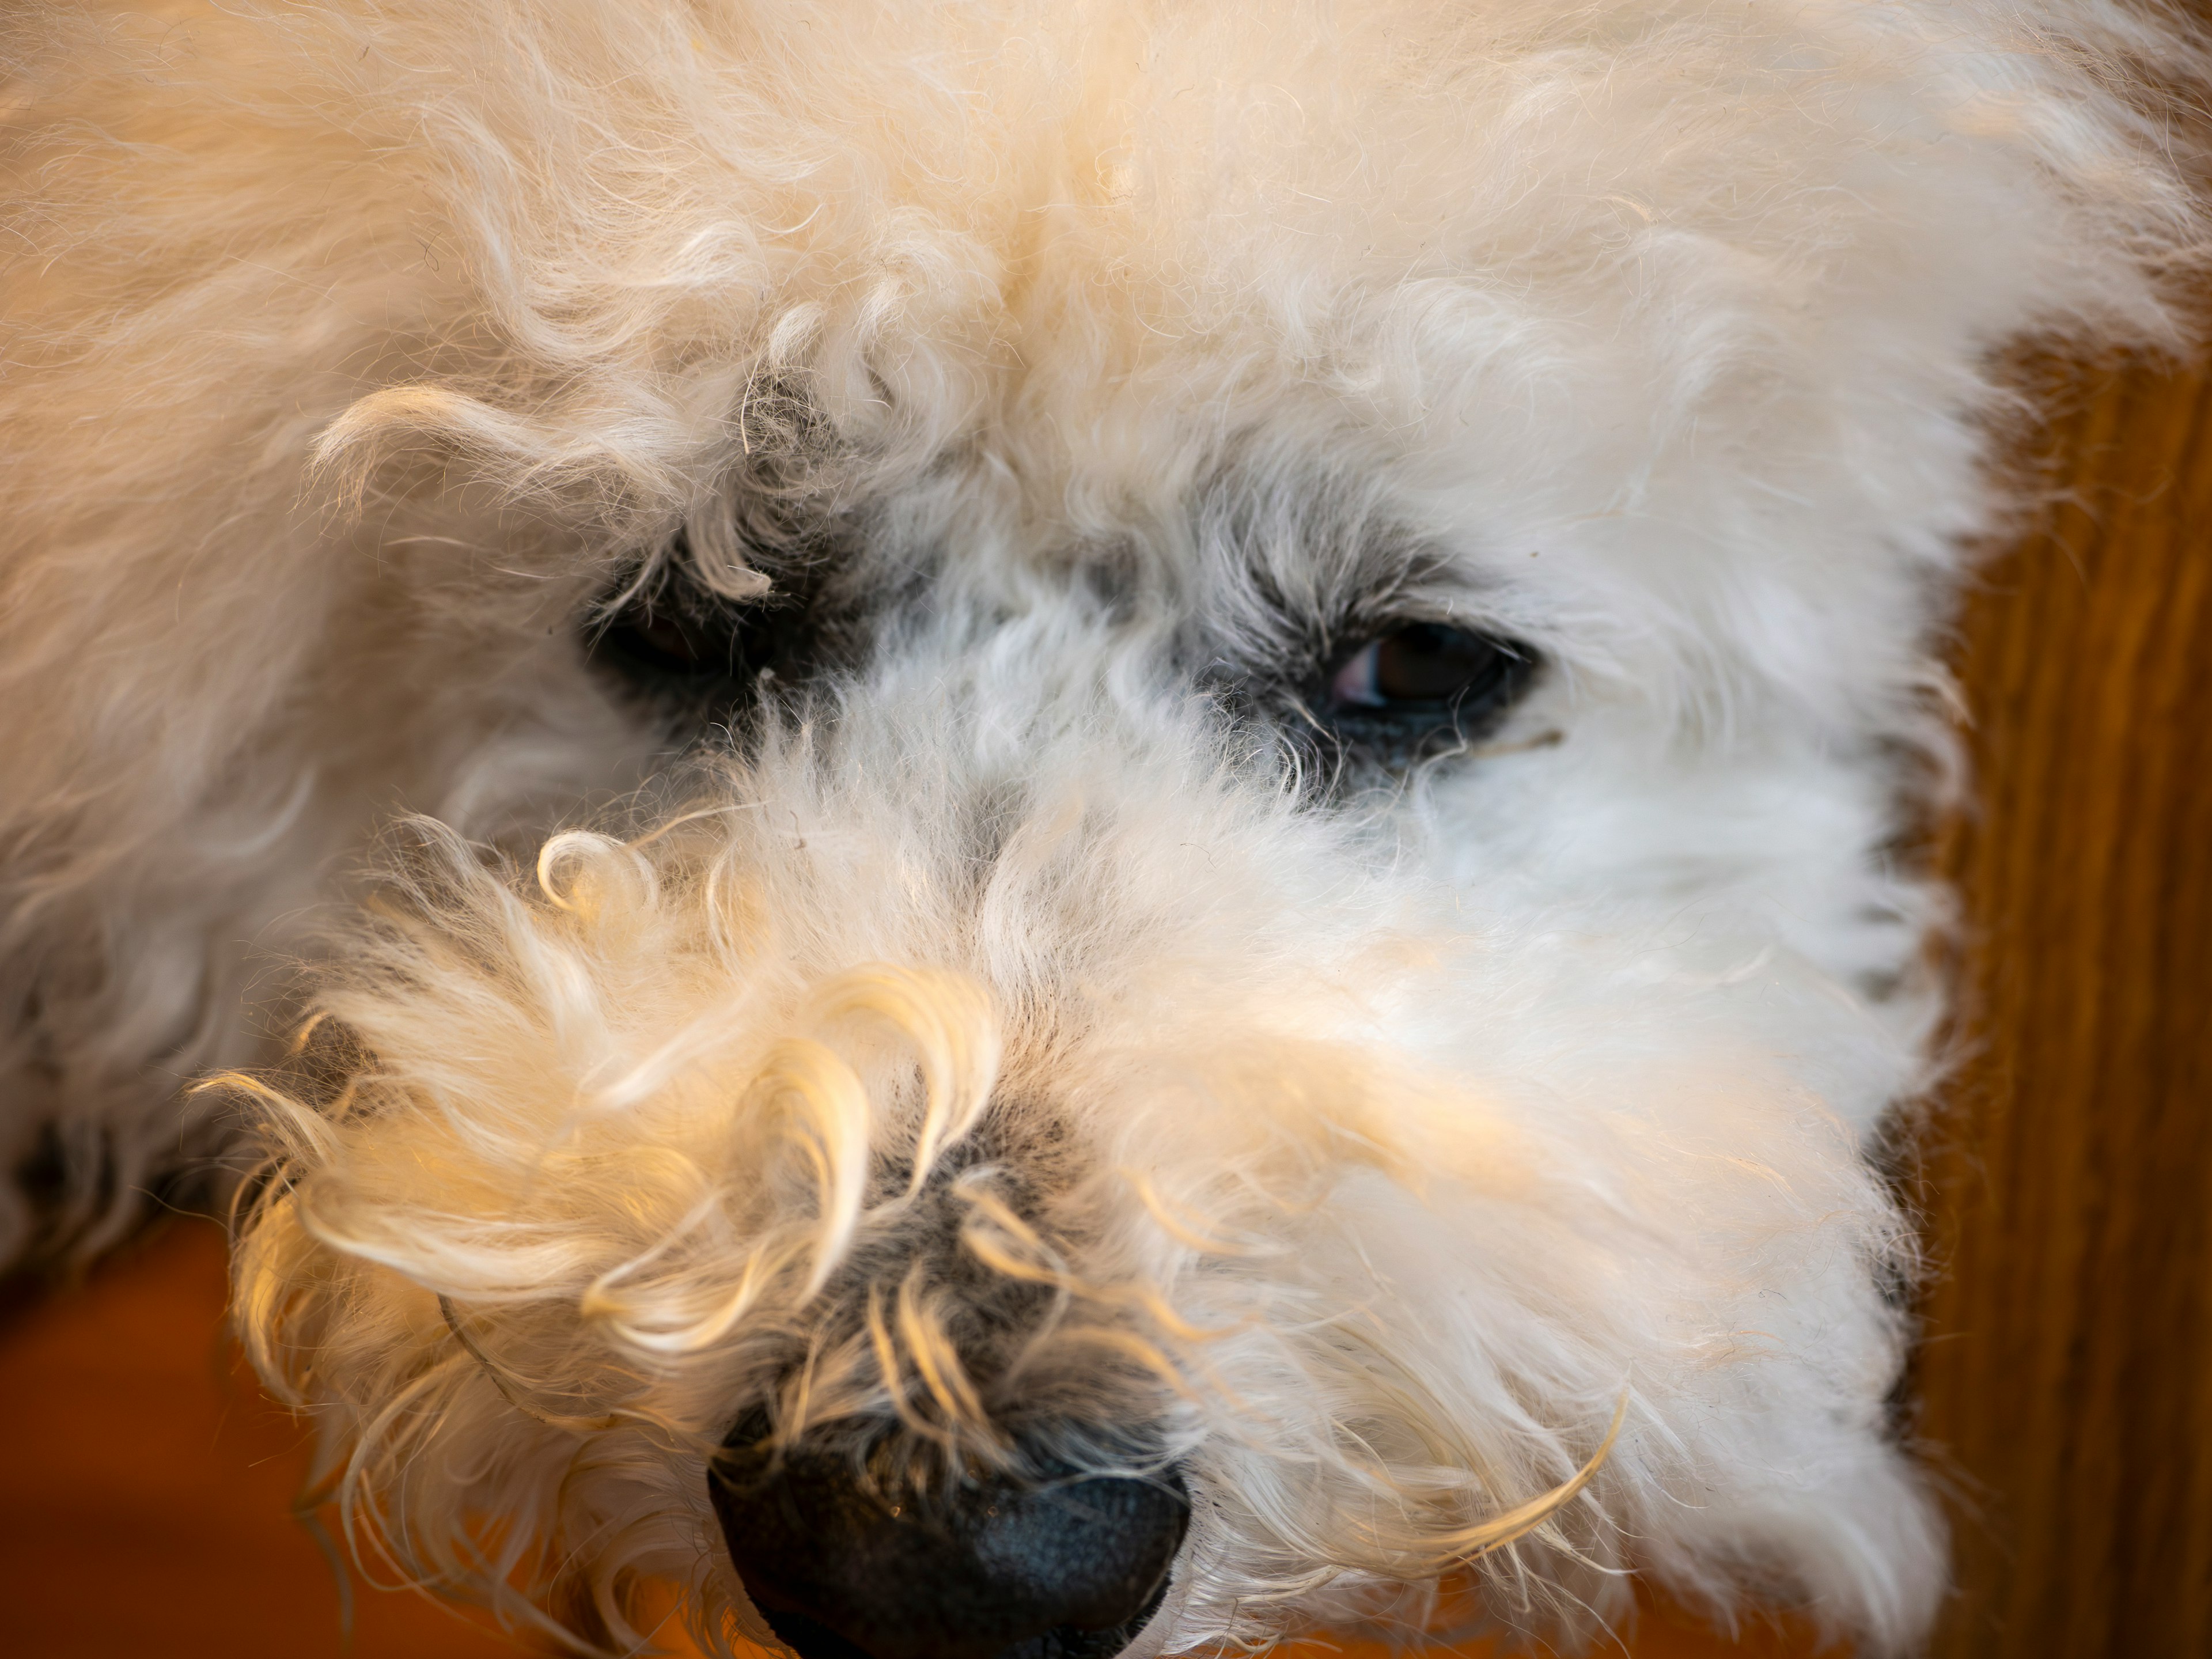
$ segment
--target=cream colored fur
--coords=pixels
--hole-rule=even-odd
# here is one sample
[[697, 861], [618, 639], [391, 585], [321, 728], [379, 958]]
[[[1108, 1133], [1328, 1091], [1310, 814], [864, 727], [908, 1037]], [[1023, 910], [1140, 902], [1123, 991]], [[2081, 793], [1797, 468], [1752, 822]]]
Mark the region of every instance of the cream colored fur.
[[[2035, 331], [2165, 345], [2203, 234], [2151, 78], [2189, 84], [2203, 59], [2161, 14], [2081, 0], [1221, 4], [533, 0], [137, 6], [34, 3], [8, 10], [0, 484], [0, 1151], [45, 1170], [44, 1210], [0, 1197], [0, 1255], [112, 1241], [146, 1188], [221, 1150], [269, 1146], [238, 1245], [240, 1326], [270, 1384], [311, 1412], [359, 1540], [413, 1577], [620, 1650], [643, 1577], [678, 1579], [705, 1640], [746, 1621], [707, 1505], [707, 1456], [742, 1412], [767, 1401], [787, 1435], [860, 1416], [991, 1462], [1024, 1419], [1148, 1424], [1188, 1473], [1197, 1519], [1151, 1647], [1243, 1646], [1314, 1623], [1419, 1616], [1428, 1585], [1473, 1561], [1493, 1620], [1579, 1638], [1625, 1609], [1631, 1569], [1724, 1616], [1748, 1595], [1796, 1603], [1873, 1654], [1911, 1648], [1942, 1593], [1942, 1526], [1888, 1419], [1914, 1252], [1869, 1152], [1924, 1073], [1936, 1003], [1917, 963], [1942, 896], [1888, 851], [1911, 793], [1948, 764], [1935, 651], [1969, 544], [2005, 511], [1984, 469], [2000, 348]], [[1398, 773], [1323, 775], [1243, 693], [1313, 625], [1353, 615], [1449, 617], [1541, 653], [1529, 691], [1476, 750]], [[865, 644], [732, 740], [651, 717], [586, 660], [611, 584], [676, 579], [754, 601], [800, 550], [822, 559]]]

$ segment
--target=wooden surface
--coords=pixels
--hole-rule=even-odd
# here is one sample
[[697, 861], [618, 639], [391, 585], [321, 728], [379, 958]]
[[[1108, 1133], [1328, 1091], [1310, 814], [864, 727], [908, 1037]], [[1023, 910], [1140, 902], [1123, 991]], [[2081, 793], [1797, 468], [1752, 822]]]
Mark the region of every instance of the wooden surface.
[[2057, 481], [2071, 492], [2024, 545], [1992, 568], [1963, 619], [1963, 656], [1981, 810], [1951, 825], [1942, 856], [1960, 886], [1969, 932], [1966, 1030], [1975, 1045], [1926, 1147], [1930, 1243], [1939, 1266], [1917, 1375], [1924, 1434], [1942, 1445], [1959, 1492], [1960, 1590], [1936, 1647], [1942, 1658], [2212, 1656], [2212, 400], [2204, 378], [2138, 372], [2075, 382], [2082, 406], [2054, 433]]
[[[1960, 1590], [1938, 1641], [1939, 1659], [2154, 1659], [2212, 1654], [2212, 400], [2202, 379], [2137, 373], [2074, 385], [2078, 408], [2051, 440], [2073, 500], [1990, 572], [1963, 621], [1960, 665], [1972, 708], [1980, 808], [1947, 826], [1938, 854], [1960, 884], [1966, 917], [1968, 1058], [1929, 1135], [1919, 1178], [1938, 1264], [1917, 1378], [1922, 1425], [1959, 1496]], [[221, 1340], [221, 1241], [204, 1224], [176, 1223], [70, 1295], [12, 1310], [0, 1337], [0, 1652], [52, 1659], [309, 1659], [342, 1652], [332, 1571], [287, 1508], [302, 1463], [300, 1431], [258, 1398]], [[353, 1659], [463, 1659], [516, 1651], [501, 1637], [411, 1596], [362, 1590]], [[1651, 1612], [1620, 1652], [1642, 1659], [1808, 1653], [1810, 1644], [1760, 1632], [1739, 1649], [1665, 1611]]]
[[[96, 1271], [89, 1285], [12, 1313], [0, 1337], [0, 1653], [12, 1659], [339, 1659], [343, 1653], [337, 1585], [330, 1563], [289, 1510], [305, 1468], [303, 1431], [264, 1400], [224, 1334], [224, 1243], [212, 1224], [176, 1221]], [[518, 1650], [495, 1633], [415, 1595], [358, 1589], [353, 1659], [514, 1659]]]

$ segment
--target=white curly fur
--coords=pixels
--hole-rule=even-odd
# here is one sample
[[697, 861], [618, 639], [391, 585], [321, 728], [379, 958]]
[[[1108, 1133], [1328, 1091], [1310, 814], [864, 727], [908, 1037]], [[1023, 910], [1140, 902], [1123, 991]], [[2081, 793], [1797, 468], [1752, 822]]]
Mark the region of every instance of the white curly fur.
[[[1010, 1424], [1140, 1422], [1190, 1482], [1195, 1524], [1149, 1648], [1244, 1647], [1314, 1622], [1419, 1616], [1429, 1586], [1473, 1562], [1492, 1620], [1574, 1638], [1624, 1610], [1629, 1568], [1724, 1616], [1748, 1593], [1794, 1601], [1878, 1653], [1911, 1646], [1943, 1584], [1942, 1525], [1887, 1422], [1912, 1243], [1868, 1153], [1923, 1074], [1936, 1003], [1917, 962], [1942, 896], [1889, 853], [1910, 791], [1949, 764], [1933, 648], [1969, 545], [2006, 507], [1983, 470], [2000, 346], [2027, 331], [2173, 344], [2175, 277], [2201, 265], [2203, 234], [2172, 134], [2201, 51], [2169, 15], [2090, 0], [1370, 3], [453, 0], [58, 4], [7, 12], [0, 429], [0, 1152], [39, 1164], [46, 1209], [0, 1195], [0, 1256], [112, 1241], [142, 1189], [257, 1128], [274, 1156], [249, 1194], [237, 1257], [240, 1327], [270, 1385], [311, 1413], [357, 1538], [413, 1577], [599, 1647], [628, 1648], [644, 1582], [676, 1578], [711, 1647], [754, 1624], [720, 1550], [705, 1471], [732, 1421], [766, 1403], [781, 1435], [873, 1419], [983, 1463], [1012, 1458]], [[1412, 771], [1320, 773], [1267, 678], [1327, 641], [1413, 615], [1522, 641], [1543, 666], [1498, 731]], [[860, 643], [726, 740], [639, 705], [586, 659], [611, 587], [684, 582], [745, 604], [818, 577]]]

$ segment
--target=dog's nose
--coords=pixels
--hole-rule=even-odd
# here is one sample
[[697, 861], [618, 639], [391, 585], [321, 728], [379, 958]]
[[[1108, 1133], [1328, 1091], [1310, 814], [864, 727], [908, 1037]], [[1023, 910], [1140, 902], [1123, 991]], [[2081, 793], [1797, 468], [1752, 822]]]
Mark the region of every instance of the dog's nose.
[[1079, 1475], [1064, 1468], [1032, 1481], [973, 1477], [921, 1496], [889, 1495], [850, 1455], [797, 1448], [773, 1456], [740, 1446], [736, 1434], [712, 1480], [712, 1498], [734, 1564], [755, 1605], [779, 1637], [805, 1659], [1109, 1659], [1132, 1642], [1159, 1606], [1188, 1519], [1182, 1485], [1172, 1471], [1152, 1480]]

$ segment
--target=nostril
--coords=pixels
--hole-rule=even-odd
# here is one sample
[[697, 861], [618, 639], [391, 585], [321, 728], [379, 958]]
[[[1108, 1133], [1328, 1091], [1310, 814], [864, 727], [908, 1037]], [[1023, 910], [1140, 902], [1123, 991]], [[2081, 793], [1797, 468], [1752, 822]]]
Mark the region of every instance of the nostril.
[[1135, 1638], [1161, 1605], [1189, 1515], [1181, 1481], [1171, 1471], [1156, 1480], [1083, 1475], [1066, 1470], [1031, 1483], [996, 1477], [969, 1480], [926, 1502], [886, 1498], [853, 1457], [800, 1448], [772, 1460], [734, 1445], [712, 1481], [712, 1496], [732, 1558], [757, 1607], [779, 1637], [805, 1659], [1110, 1659]]

